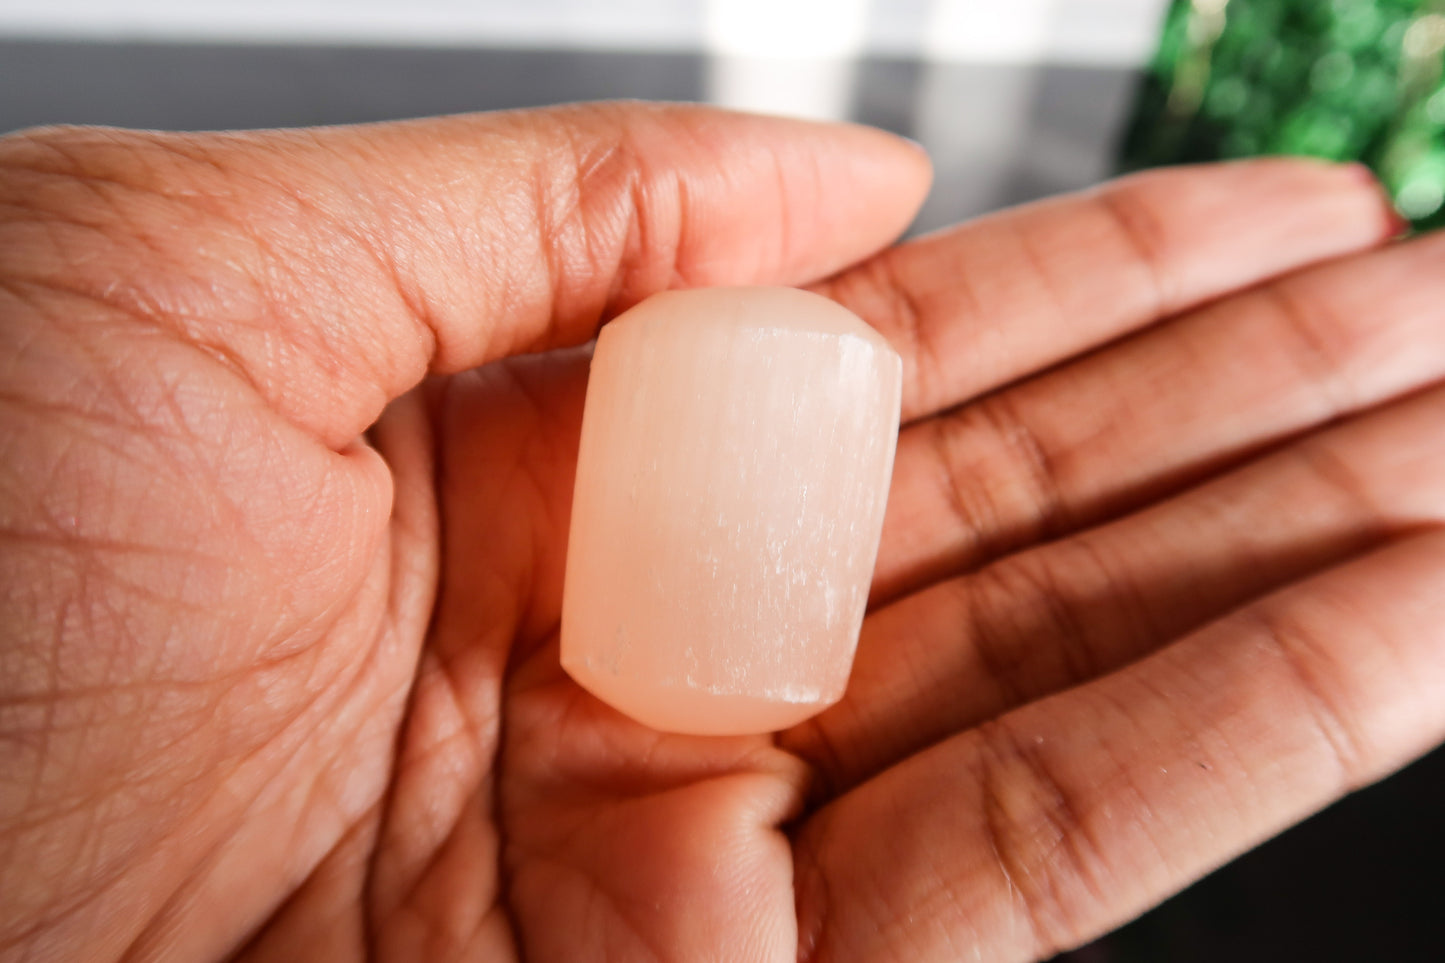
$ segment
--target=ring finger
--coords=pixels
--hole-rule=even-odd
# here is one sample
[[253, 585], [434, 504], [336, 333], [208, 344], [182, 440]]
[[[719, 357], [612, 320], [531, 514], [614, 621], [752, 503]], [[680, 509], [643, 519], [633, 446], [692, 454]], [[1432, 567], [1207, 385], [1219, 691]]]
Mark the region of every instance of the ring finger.
[[1331, 428], [1194, 490], [1105, 526], [1001, 560], [972, 574], [936, 585], [874, 613], [866, 622], [852, 679], [843, 702], [783, 736], [783, 744], [814, 762], [827, 787], [838, 790], [952, 733], [1113, 670], [1264, 593], [1420, 527], [1445, 521], [1445, 449], [1438, 444], [1439, 426], [1445, 423], [1445, 385]]

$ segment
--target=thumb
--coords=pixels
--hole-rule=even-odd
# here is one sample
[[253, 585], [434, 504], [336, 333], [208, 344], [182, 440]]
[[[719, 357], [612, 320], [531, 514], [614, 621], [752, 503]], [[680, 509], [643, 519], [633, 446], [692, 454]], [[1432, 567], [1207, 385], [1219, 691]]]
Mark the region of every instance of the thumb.
[[877, 130], [740, 115], [691, 106], [606, 104], [351, 127], [215, 134], [166, 134], [98, 129], [43, 129], [0, 139], [0, 204], [26, 213], [0, 222], [0, 273], [47, 288], [77, 292], [90, 306], [187, 340], [255, 387], [272, 407], [335, 447], [344, 445], [429, 371], [456, 371], [512, 354], [587, 341], [606, 317], [653, 292], [670, 287], [754, 283], [801, 284], [829, 274], [884, 245], [906, 227], [928, 187], [928, 163], [917, 148]]

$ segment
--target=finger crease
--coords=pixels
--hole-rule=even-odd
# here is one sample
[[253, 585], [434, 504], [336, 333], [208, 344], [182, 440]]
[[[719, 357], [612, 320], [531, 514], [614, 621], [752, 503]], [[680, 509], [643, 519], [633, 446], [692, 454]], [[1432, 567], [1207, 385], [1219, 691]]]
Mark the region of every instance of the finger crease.
[[996, 394], [979, 404], [976, 408], [1016, 457], [1033, 492], [1033, 524], [1039, 537], [1050, 537], [1068, 524], [1065, 508], [1066, 500], [1057, 460], [1039, 436], [1030, 426], [1007, 394]]
[[933, 398], [939, 396], [938, 383], [941, 379], [941, 367], [938, 351], [931, 336], [927, 333], [926, 312], [917, 293], [901, 278], [894, 258], [884, 255], [873, 260], [873, 268], [881, 276], [876, 288], [887, 293], [890, 313], [895, 329], [902, 331], [908, 342], [907, 354], [914, 372], [912, 378], [905, 380], [905, 384], [911, 384], [915, 398]]
[[1164, 267], [1166, 260], [1163, 255], [1161, 242], [1162, 230], [1142, 204], [1124, 191], [1107, 188], [1096, 193], [1094, 197], [1133, 254], [1135, 261], [1143, 271], [1148, 282], [1149, 298], [1148, 310], [1142, 313], [1146, 317], [1155, 317], [1175, 310], [1180, 300], [1173, 281]]
[[1072, 793], [1056, 776], [1034, 746], [1026, 744], [1006, 723], [996, 722], [980, 726], [980, 785], [986, 837], [992, 855], [1010, 893], [1031, 930], [1038, 956], [1047, 956], [1074, 941], [1079, 928], [1071, 919], [1065, 892], [1076, 882], [1097, 895], [1088, 870], [1093, 861], [1085, 845], [1088, 840], [1083, 814]]
[[1253, 618], [1263, 631], [1266, 639], [1295, 683], [1308, 708], [1313, 725], [1337, 766], [1339, 790], [1343, 793], [1354, 789], [1361, 759], [1368, 758], [1356, 735], [1346, 721], [1345, 716], [1326, 694], [1302, 649], [1315, 648], [1309, 634], [1291, 619], [1264, 609], [1253, 612]]
[[1294, 338], [1298, 349], [1296, 356], [1309, 384], [1317, 389], [1323, 397], [1330, 417], [1354, 407], [1349, 396], [1354, 393], [1346, 390], [1340, 381], [1347, 359], [1324, 332], [1342, 326], [1318, 319], [1325, 310], [1314, 298], [1307, 302], [1290, 290], [1288, 284], [1273, 284], [1260, 289], [1262, 296], [1268, 299]]

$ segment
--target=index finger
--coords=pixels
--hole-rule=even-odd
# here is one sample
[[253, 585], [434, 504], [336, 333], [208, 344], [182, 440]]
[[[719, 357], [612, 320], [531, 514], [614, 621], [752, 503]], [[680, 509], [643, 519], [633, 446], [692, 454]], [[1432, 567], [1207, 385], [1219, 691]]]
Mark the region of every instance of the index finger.
[[999, 213], [894, 248], [817, 288], [882, 330], [904, 358], [904, 420], [926, 416], [978, 396], [1184, 310], [1305, 266], [1380, 245], [1399, 232], [1400, 224], [1368, 169], [1293, 159], [1269, 159], [1227, 164], [1148, 171], [1084, 192]]

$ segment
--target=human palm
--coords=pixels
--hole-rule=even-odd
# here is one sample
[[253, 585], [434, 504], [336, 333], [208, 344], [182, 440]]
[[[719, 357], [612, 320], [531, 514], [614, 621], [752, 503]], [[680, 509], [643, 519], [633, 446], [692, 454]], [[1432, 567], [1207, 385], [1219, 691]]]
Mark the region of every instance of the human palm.
[[[903, 229], [926, 189], [926, 164], [914, 149], [875, 132], [634, 104], [305, 132], [192, 136], [42, 131], [0, 140], [0, 318], [4, 318], [0, 555], [0, 955], [18, 958], [539, 959], [1035, 959], [1090, 938], [1333, 798], [1406, 762], [1445, 734], [1445, 482], [1441, 240], [1385, 245], [1394, 227], [1373, 184], [1359, 170], [1280, 161], [1150, 174], [872, 253]], [[879, 328], [905, 357], [904, 425], [872, 601], [848, 695], [823, 716], [776, 736], [709, 738], [658, 734], [616, 714], [562, 675], [556, 641], [573, 466], [591, 335], [606, 316], [667, 286], [811, 282]]]

